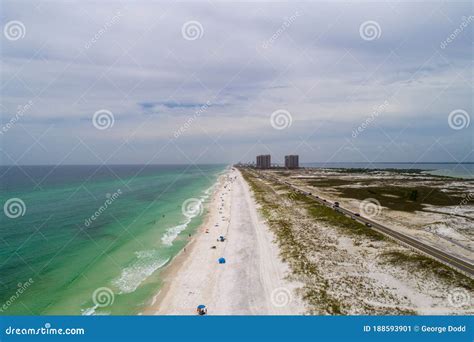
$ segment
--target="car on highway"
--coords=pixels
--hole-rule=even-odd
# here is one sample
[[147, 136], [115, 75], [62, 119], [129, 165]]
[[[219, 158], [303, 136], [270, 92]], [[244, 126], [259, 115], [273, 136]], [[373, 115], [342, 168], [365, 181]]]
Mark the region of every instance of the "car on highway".
[[366, 223], [364, 224], [368, 227], [372, 227], [372, 224], [368, 223]]

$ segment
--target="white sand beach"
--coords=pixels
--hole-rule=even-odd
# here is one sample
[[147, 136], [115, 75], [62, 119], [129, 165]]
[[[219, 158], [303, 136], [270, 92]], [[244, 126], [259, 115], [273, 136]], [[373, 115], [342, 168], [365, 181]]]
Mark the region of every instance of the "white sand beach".
[[[304, 305], [294, 292], [299, 285], [286, 279], [289, 271], [288, 266], [280, 260], [278, 247], [274, 241], [274, 236], [260, 216], [248, 185], [238, 170], [230, 170], [219, 178], [212, 197], [208, 205], [208, 213], [205, 221], [186, 248], [173, 261], [164, 274], [164, 286], [144, 314], [175, 315], [194, 315], [198, 304], [205, 304], [208, 308], [208, 315], [283, 315], [302, 314], [305, 310]], [[226, 259], [226, 264], [219, 264], [218, 259], [222, 257]], [[216, 241], [221, 235], [225, 237], [224, 243]]]

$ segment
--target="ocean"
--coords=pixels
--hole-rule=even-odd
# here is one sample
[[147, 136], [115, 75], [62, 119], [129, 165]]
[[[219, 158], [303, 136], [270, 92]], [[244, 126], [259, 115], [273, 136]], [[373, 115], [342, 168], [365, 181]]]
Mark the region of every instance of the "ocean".
[[416, 163], [406, 162], [402, 163], [388, 162], [376, 162], [372, 163], [354, 162], [329, 162], [325, 163], [321, 162], [314, 162], [312, 163], [302, 163], [301, 166], [308, 167], [335, 168], [356, 168], [379, 169], [408, 169], [412, 170], [416, 169], [420, 169], [429, 174], [452, 177], [468, 179], [474, 179], [474, 162], [460, 163]]
[[185, 245], [189, 237], [202, 222], [204, 205], [218, 176], [227, 167], [223, 165], [148, 165], [116, 165], [112, 166], [0, 166], [0, 202], [4, 208], [0, 220], [0, 315], [83, 315], [138, 314], [161, 287], [160, 271]]

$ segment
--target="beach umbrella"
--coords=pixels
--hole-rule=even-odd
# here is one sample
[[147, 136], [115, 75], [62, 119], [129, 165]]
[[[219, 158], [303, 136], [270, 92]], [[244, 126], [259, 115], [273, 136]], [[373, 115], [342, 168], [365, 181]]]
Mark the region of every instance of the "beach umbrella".
[[225, 258], [222, 257], [218, 259], [219, 264], [225, 264], [226, 262]]
[[207, 307], [204, 305], [202, 304], [197, 306], [197, 310], [198, 314], [202, 316], [202, 315], [206, 315], [207, 313]]

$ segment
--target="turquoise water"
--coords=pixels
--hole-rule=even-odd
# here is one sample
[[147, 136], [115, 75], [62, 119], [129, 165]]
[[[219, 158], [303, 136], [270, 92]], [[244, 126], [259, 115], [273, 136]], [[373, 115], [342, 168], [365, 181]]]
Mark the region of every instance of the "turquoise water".
[[[135, 314], [140, 312], [160, 286], [160, 270], [180, 251], [203, 218], [202, 213], [198, 210], [183, 215], [182, 204], [188, 199], [192, 199], [193, 209], [199, 209], [199, 204], [207, 200], [212, 186], [225, 166], [206, 165], [192, 166], [42, 166], [0, 167], [0, 203], [5, 206], [1, 216], [0, 241], [0, 315], [27, 314]], [[17, 212], [10, 199], [21, 199]]]

